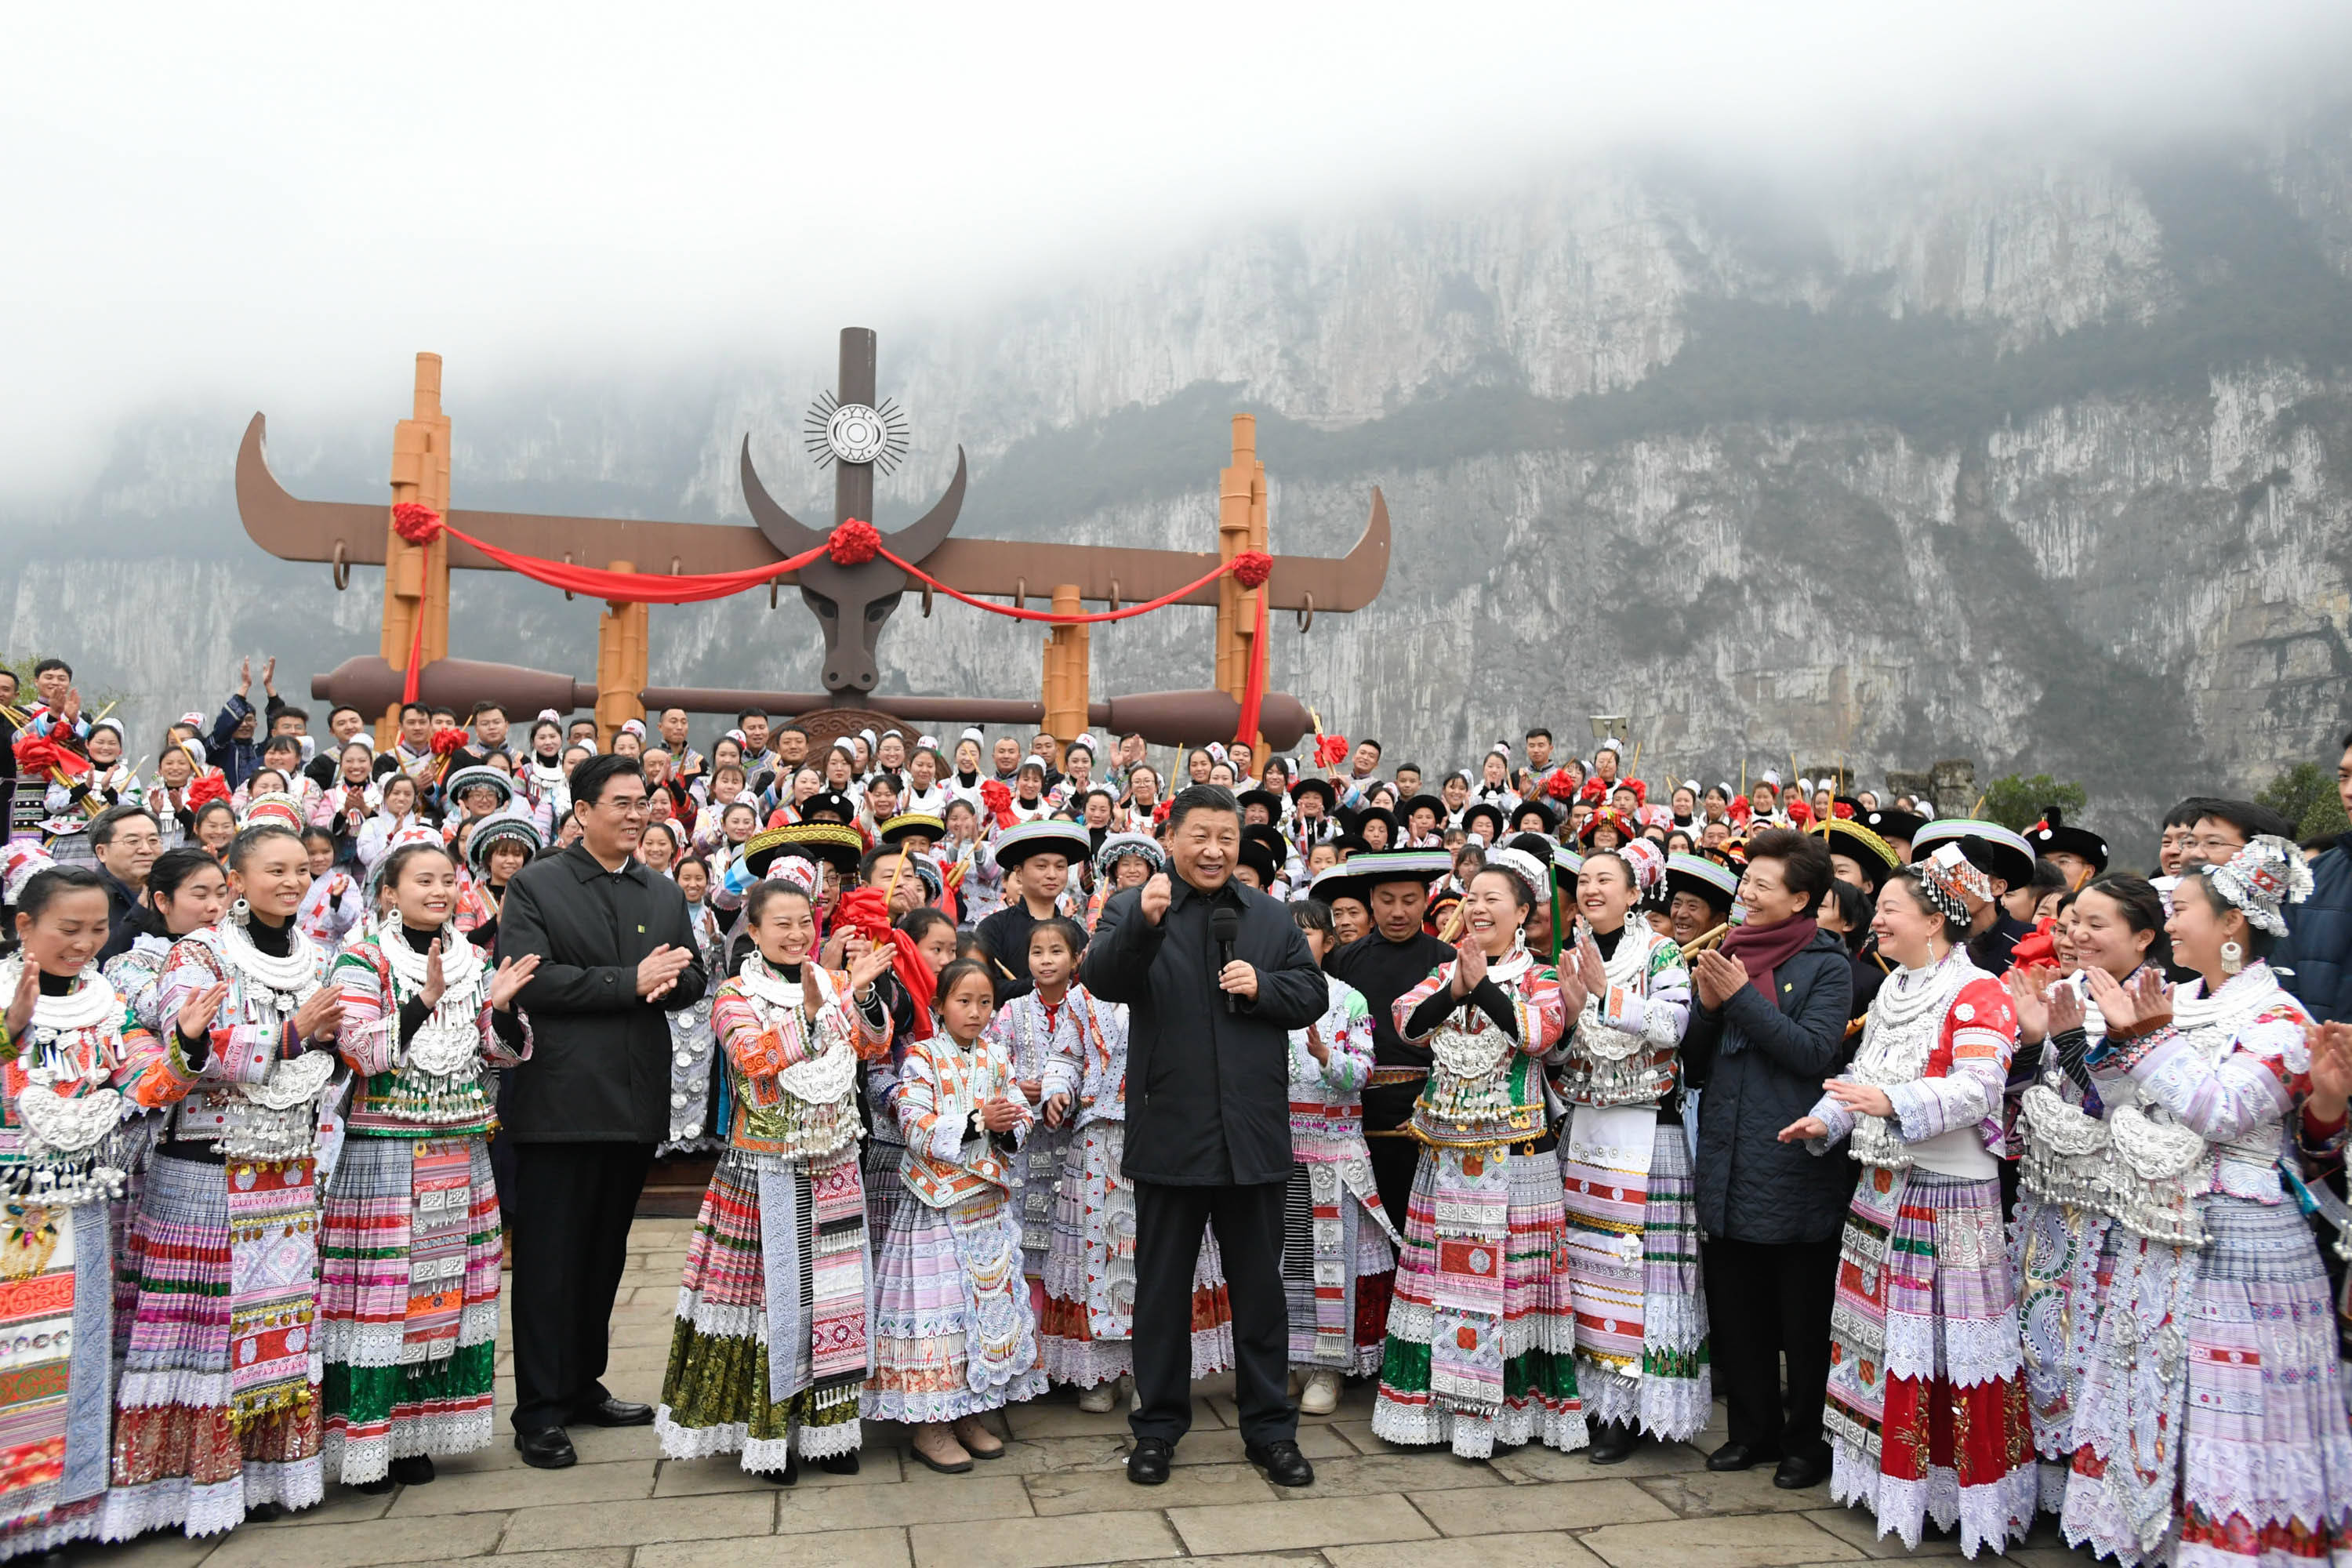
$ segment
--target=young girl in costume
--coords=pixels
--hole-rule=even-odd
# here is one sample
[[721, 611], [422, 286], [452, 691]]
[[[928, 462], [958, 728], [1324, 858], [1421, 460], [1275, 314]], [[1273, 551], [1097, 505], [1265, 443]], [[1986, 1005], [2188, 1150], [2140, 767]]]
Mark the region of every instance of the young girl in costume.
[[995, 1007], [992, 984], [982, 963], [959, 959], [940, 972], [934, 1003], [940, 1026], [929, 1039], [909, 1044], [898, 1079], [898, 1115], [908, 1150], [901, 1174], [906, 1192], [876, 1258], [875, 1371], [863, 1400], [865, 1416], [913, 1423], [915, 1458], [935, 1470], [957, 1474], [1003, 1448], [979, 1415], [1044, 1392], [1034, 1322], [1022, 1274], [1021, 1231], [1008, 1168], [1034, 1121], [1007, 1051], [985, 1035]]
[[812, 862], [784, 857], [775, 877], [754, 884], [745, 903], [754, 949], [717, 992], [712, 1016], [730, 1084], [727, 1147], [706, 1191], [681, 1283], [671, 1354], [655, 1424], [666, 1456], [678, 1459], [740, 1452], [742, 1468], [793, 1485], [803, 1456], [838, 1474], [857, 1470], [859, 1395], [869, 1369], [866, 1210], [858, 1162], [856, 1085], [861, 1059], [887, 1050], [891, 1026], [875, 982], [889, 967], [890, 949], [878, 946], [859, 955], [844, 975], [816, 963]]
[[488, 1068], [512, 1066], [529, 1054], [528, 1027], [511, 1002], [538, 964], [535, 955], [493, 966], [454, 926], [459, 876], [449, 851], [429, 838], [392, 848], [381, 865], [394, 916], [340, 956], [332, 972], [344, 1016], [337, 1050], [360, 1080], [324, 1208], [320, 1298], [325, 1465], [333, 1476], [367, 1492], [433, 1480], [432, 1456], [467, 1453], [489, 1445], [502, 1236], [487, 1143], [495, 1121]]

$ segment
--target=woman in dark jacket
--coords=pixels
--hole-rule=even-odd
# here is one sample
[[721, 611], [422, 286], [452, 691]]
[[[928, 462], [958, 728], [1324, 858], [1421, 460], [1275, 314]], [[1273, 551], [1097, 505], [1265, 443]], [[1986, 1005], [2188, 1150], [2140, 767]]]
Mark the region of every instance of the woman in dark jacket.
[[[1840, 1233], [1851, 1193], [1852, 1171], [1778, 1142], [1780, 1129], [1806, 1114], [1844, 1060], [1852, 994], [1852, 965], [1843, 943], [1810, 916], [1832, 878], [1829, 855], [1820, 839], [1785, 830], [1767, 830], [1751, 838], [1739, 895], [1748, 915], [1716, 951], [1700, 953], [1692, 969], [1696, 1000], [1683, 1048], [1691, 1079], [1703, 1085], [1696, 1176], [1716, 1384], [1727, 1402], [1728, 1441], [1707, 1459], [1711, 1470], [1743, 1470], [1764, 1459], [1779, 1459], [1774, 1484], [1786, 1489], [1816, 1486], [1829, 1477], [1829, 1452], [1822, 1434]], [[1789, 1370], [1785, 1406], [1779, 1375], [1783, 1354]]]

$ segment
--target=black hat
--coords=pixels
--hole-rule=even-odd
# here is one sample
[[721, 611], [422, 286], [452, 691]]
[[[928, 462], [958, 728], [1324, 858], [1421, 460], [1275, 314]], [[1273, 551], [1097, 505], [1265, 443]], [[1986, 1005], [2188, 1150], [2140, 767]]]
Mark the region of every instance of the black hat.
[[835, 790], [824, 790], [814, 794], [800, 805], [798, 811], [802, 822], [832, 821], [845, 826], [855, 824], [858, 809], [846, 795]]
[[1885, 840], [1911, 844], [1920, 830], [1926, 826], [1929, 819], [1917, 814], [1889, 808], [1859, 814], [1856, 819]]
[[1309, 776], [1299, 779], [1291, 788], [1291, 795], [1294, 801], [1302, 795], [1310, 793], [1318, 795], [1323, 803], [1323, 811], [1326, 816], [1332, 815], [1337, 810], [1338, 794], [1336, 788], [1327, 778]]
[[1543, 825], [1540, 832], [1545, 835], [1550, 835], [1559, 824], [1560, 815], [1546, 801], [1539, 797], [1531, 796], [1523, 799], [1507, 814], [1508, 820], [1506, 826], [1517, 826], [1530, 813], [1536, 815]]
[[1260, 787], [1241, 792], [1236, 797], [1237, 805], [1245, 808], [1255, 804], [1267, 811], [1269, 822], [1279, 822], [1284, 815], [1286, 803], [1282, 795]]
[[1239, 848], [1239, 863], [1258, 872], [1262, 889], [1270, 889], [1279, 874], [1279, 859], [1275, 850], [1260, 837], [1244, 837]]
[[1501, 838], [1505, 824], [1504, 815], [1500, 807], [1489, 801], [1477, 801], [1466, 807], [1462, 815], [1460, 825], [1465, 832], [1475, 832], [1473, 826], [1474, 819], [1485, 817], [1491, 825], [1488, 832], [1481, 837], [1489, 844], [1495, 844]]
[[1676, 853], [1668, 857], [1665, 883], [1669, 895], [1686, 892], [1701, 899], [1716, 910], [1727, 912], [1736, 900], [1738, 879], [1736, 873], [1722, 861], [1702, 853]]
[[1312, 886], [1314, 896], [1327, 899], [1342, 894], [1354, 897], [1370, 907], [1371, 889], [1386, 882], [1409, 882], [1424, 887], [1451, 873], [1451, 857], [1440, 849], [1375, 851], [1360, 850], [1339, 867], [1330, 868], [1317, 877]]
[[1426, 808], [1432, 811], [1438, 826], [1442, 828], [1450, 815], [1441, 796], [1424, 792], [1404, 798], [1396, 808], [1396, 816], [1401, 823], [1408, 823], [1415, 810]]
[[1896, 851], [1878, 833], [1861, 824], [1843, 818], [1832, 817], [1812, 826], [1809, 831], [1823, 839], [1829, 851], [1853, 860], [1864, 876], [1874, 897], [1901, 863]]
[[745, 845], [744, 860], [755, 877], [763, 877], [779, 856], [791, 855], [830, 865], [845, 877], [854, 875], [865, 850], [864, 839], [856, 828], [845, 825], [821, 822], [803, 822], [768, 829], [753, 836]]
[[1999, 824], [1977, 819], [1938, 818], [1924, 825], [1910, 841], [1915, 862], [1926, 859], [1931, 847], [1945, 842], [1957, 842], [1968, 861], [1990, 876], [2000, 878], [2010, 889], [2024, 888], [2031, 880], [2034, 856], [2032, 847], [2022, 837]]
[[939, 816], [924, 813], [904, 813], [884, 821], [878, 831], [878, 837], [883, 843], [897, 846], [911, 836], [924, 837], [935, 843], [945, 836], [944, 823]]
[[2046, 805], [2041, 821], [2023, 834], [2038, 858], [2055, 853], [2072, 854], [2092, 865], [2095, 875], [2105, 870], [2110, 858], [2106, 842], [2093, 831], [2064, 823], [2059, 805]]
[[999, 868], [1010, 869], [1040, 853], [1062, 853], [1073, 868], [1089, 859], [1095, 847], [1089, 832], [1073, 823], [1055, 818], [1040, 818], [1001, 831], [991, 852]]
[[1385, 824], [1389, 833], [1389, 847], [1395, 848], [1402, 833], [1398, 816], [1387, 807], [1369, 806], [1358, 810], [1349, 826], [1351, 831], [1361, 838], [1364, 825], [1375, 819]]

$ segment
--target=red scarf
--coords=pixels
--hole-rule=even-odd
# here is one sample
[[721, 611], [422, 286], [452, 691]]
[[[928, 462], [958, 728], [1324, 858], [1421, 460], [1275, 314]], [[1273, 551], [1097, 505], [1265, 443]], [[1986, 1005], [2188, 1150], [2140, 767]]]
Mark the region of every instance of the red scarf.
[[1761, 928], [1745, 925], [1735, 927], [1725, 936], [1720, 949], [1726, 956], [1738, 960], [1748, 970], [1750, 984], [1759, 991], [1767, 1002], [1778, 1007], [1777, 968], [1812, 942], [1819, 929], [1813, 918], [1804, 917]]

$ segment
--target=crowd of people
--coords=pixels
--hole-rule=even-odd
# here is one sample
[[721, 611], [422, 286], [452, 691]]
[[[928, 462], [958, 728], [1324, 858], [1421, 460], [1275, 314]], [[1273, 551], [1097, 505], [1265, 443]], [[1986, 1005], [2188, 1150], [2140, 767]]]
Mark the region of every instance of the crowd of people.
[[[329, 1483], [386, 1490], [489, 1442], [502, 1267], [512, 1267], [516, 1446], [533, 1467], [573, 1463], [567, 1426], [651, 1425], [671, 1458], [728, 1456], [772, 1480], [856, 1468], [866, 1420], [904, 1422], [915, 1460], [956, 1474], [1004, 1451], [992, 1412], [1063, 1389], [1090, 1412], [1130, 1403], [1130, 1480], [1164, 1482], [1199, 1377], [1233, 1370], [1247, 1457], [1283, 1486], [1312, 1484], [1295, 1425], [1365, 1383], [1378, 1436], [1475, 1458], [1534, 1442], [1611, 1465], [1727, 1418], [1706, 1466], [1829, 1491], [1915, 1549], [1930, 1523], [1999, 1552], [2051, 1512], [2069, 1540], [2124, 1563], [2352, 1562], [2340, 1195], [2352, 1079], [2352, 848], [2304, 845], [2265, 807], [2217, 795], [2181, 802], [2138, 873], [2054, 809], [2024, 832], [1840, 780], [1643, 781], [1613, 741], [1571, 757], [1540, 727], [1442, 775], [1334, 736], [1291, 758], [1235, 743], [1181, 750], [1165, 775], [1141, 737], [831, 732], [747, 710], [700, 752], [683, 710], [602, 736], [592, 721], [406, 705], [384, 749], [354, 709], [311, 718], [247, 676], [218, 712], [171, 725], [151, 772], [48, 658], [26, 693], [0, 676], [13, 783], [0, 1055], [0, 1300], [18, 1374], [0, 1390], [0, 1554], [173, 1528], [196, 1536], [320, 1502]], [[664, 1155], [716, 1156], [688, 1255], [659, 1403], [635, 1405], [604, 1385], [607, 1325], [646, 1172]]]

